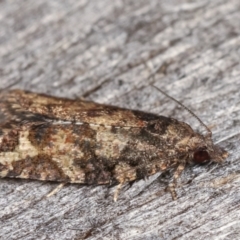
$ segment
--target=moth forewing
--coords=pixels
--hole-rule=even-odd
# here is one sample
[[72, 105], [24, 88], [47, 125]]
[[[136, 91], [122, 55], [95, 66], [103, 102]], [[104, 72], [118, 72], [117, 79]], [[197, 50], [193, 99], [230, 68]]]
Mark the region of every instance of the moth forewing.
[[117, 199], [118, 191], [124, 183], [144, 178], [155, 173], [175, 169], [171, 190], [173, 198], [177, 198], [173, 187], [187, 163], [202, 163], [210, 160], [221, 162], [227, 157], [227, 153], [212, 142], [211, 136], [203, 136], [193, 131], [189, 125], [175, 119], [139, 111], [126, 109], [84, 101], [60, 98], [18, 90], [0, 92], [0, 177], [11, 177], [88, 184], [109, 184], [113, 182], [120, 183], [113, 199]]

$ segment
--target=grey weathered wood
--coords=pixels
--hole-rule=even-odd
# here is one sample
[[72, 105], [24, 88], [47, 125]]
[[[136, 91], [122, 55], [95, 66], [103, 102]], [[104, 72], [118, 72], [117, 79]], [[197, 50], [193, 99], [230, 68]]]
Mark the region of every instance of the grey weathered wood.
[[[18, 88], [68, 97], [83, 97], [99, 102], [154, 112], [188, 122], [196, 129], [203, 130], [195, 119], [169, 99], [163, 96], [149, 85], [153, 82], [194, 111], [213, 131], [214, 139], [229, 151], [230, 156], [223, 165], [210, 164], [186, 169], [177, 190], [179, 197], [178, 201], [172, 201], [170, 194], [164, 191], [166, 184], [156, 175], [145, 181], [137, 181], [131, 188], [125, 187], [122, 191], [116, 204], [112, 199], [113, 190], [103, 186], [90, 187], [77, 185], [67, 185], [50, 198], [46, 196], [59, 184], [46, 182], [5, 179], [0, 180], [0, 239], [189, 239], [240, 239], [240, 233], [240, 93], [240, 0], [222, 1], [218, 0], [206, 1], [175, 0], [169, 1], [93, 0], [45, 1], [0, 1], [0, 88]], [[148, 77], [155, 72], [155, 79]]]

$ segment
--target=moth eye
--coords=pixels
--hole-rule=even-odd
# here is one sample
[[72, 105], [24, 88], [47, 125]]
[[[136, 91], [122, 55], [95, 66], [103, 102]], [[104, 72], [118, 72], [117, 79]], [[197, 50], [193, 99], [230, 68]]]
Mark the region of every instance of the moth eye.
[[194, 157], [193, 161], [196, 163], [200, 163], [198, 164], [204, 163], [210, 160], [210, 157], [207, 151], [205, 150], [199, 150], [194, 153]]

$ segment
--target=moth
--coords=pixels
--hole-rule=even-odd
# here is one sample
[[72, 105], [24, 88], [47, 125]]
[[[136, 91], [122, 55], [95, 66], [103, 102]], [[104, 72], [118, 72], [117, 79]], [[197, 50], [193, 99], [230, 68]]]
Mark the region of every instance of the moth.
[[116, 183], [118, 186], [113, 198], [116, 200], [120, 189], [123, 184], [139, 179], [143, 179], [158, 172], [163, 172], [169, 170], [174, 170], [171, 190], [173, 199], [176, 199], [175, 184], [186, 164], [210, 162], [222, 163], [228, 155], [226, 151], [213, 143], [210, 130], [204, 135], [195, 132], [188, 124], [169, 117], [111, 106], [86, 101], [61, 98], [20, 90], [0, 91], [0, 177], [5, 177], [54, 181], [87, 184], [91, 185], [110, 184]]

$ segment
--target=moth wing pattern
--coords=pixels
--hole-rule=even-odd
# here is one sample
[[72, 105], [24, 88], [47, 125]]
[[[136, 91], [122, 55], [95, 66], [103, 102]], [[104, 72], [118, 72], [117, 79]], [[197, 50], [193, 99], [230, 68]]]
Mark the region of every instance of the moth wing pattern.
[[[30, 113], [34, 115], [44, 117], [48, 119], [60, 120], [65, 121], [85, 123], [100, 125], [116, 126], [121, 127], [127, 126], [130, 127], [142, 127], [145, 125], [142, 120], [137, 118], [130, 110], [108, 105], [100, 104], [88, 101], [65, 99], [66, 98], [54, 97], [48, 96], [44, 94], [40, 94], [19, 90], [13, 90], [6, 92], [2, 92], [0, 96], [1, 97], [0, 102], [1, 105], [7, 105], [9, 111], [11, 111], [11, 117], [15, 114], [19, 115], [22, 114], [22, 118], [26, 119], [28, 114]], [[139, 116], [141, 113], [139, 110]]]
[[[72, 100], [52, 97], [44, 95], [18, 90], [13, 90], [8, 92], [2, 92], [0, 102], [1, 115], [0, 122], [0, 128], [4, 130], [1, 135], [0, 156], [1, 171], [0, 172], [1, 176], [28, 178], [44, 180], [63, 181], [77, 183], [100, 184], [107, 184], [112, 181], [124, 182], [144, 177], [157, 171], [157, 168], [147, 170], [143, 167], [146, 163], [148, 157], [147, 153], [152, 147], [140, 145], [141, 149], [136, 145], [140, 132], [150, 120], [157, 120], [157, 115], [143, 113], [139, 111], [135, 111], [78, 100]], [[151, 151], [156, 150], [153, 146]], [[145, 155], [144, 159], [141, 155]]]
[[[88, 184], [108, 184], [112, 182], [120, 183], [113, 199], [116, 200], [119, 190], [124, 183], [144, 178], [158, 172], [175, 169], [174, 179], [175, 183], [187, 163], [201, 163], [211, 159], [216, 162], [222, 162], [227, 156], [227, 152], [213, 144], [211, 137], [198, 134], [187, 124], [175, 119], [139, 111], [120, 108], [86, 101], [61, 98], [19, 90], [0, 91], [0, 177], [11, 177]], [[174, 189], [171, 195], [175, 198]]]

